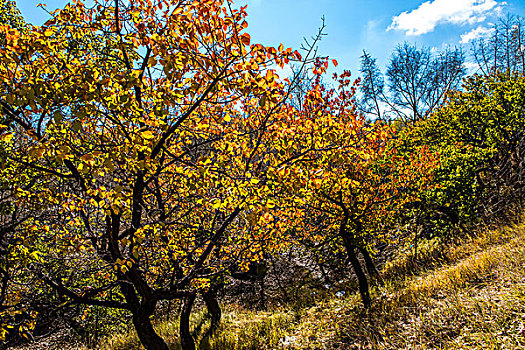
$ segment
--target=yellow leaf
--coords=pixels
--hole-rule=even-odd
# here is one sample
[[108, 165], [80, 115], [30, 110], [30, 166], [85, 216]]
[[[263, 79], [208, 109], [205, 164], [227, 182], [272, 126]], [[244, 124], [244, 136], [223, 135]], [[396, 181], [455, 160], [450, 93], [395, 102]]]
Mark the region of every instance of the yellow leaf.
[[150, 140], [154, 138], [156, 136], [149, 130], [145, 131], [141, 133], [142, 138], [147, 139], [145, 140]]
[[9, 143], [13, 137], [14, 135], [11, 133], [5, 133], [7, 134], [0, 135], [0, 140], [4, 142]]
[[157, 60], [153, 57], [150, 57], [148, 61], [148, 66], [152, 67], [156, 65], [157, 64]]

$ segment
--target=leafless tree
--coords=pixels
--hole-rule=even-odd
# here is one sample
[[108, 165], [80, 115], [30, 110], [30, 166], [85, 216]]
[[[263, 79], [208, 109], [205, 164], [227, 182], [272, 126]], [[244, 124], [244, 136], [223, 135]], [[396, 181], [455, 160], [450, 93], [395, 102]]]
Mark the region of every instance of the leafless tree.
[[515, 73], [525, 74], [525, 18], [513, 15], [508, 15], [492, 26], [490, 36], [479, 39], [472, 44], [472, 55], [480, 70], [485, 75], [490, 75], [498, 72], [508, 75]]
[[412, 122], [424, 118], [443, 102], [447, 92], [458, 87], [465, 73], [463, 52], [459, 48], [447, 49], [441, 52], [433, 53], [427, 48], [420, 48], [405, 42], [404, 44], [397, 46], [392, 55], [386, 71], [386, 90], [384, 75], [377, 66], [375, 60], [366, 51], [361, 57], [361, 75], [362, 83], [360, 87], [361, 96], [360, 105], [363, 112], [380, 118], [391, 117]]

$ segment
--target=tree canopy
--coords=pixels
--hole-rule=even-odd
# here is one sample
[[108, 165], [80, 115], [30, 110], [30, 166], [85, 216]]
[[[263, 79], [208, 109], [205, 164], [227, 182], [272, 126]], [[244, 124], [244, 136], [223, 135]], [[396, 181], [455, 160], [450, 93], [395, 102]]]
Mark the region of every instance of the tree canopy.
[[[276, 48], [250, 42], [245, 7], [237, 8], [228, 0], [98, 0], [89, 6], [77, 0], [56, 11], [42, 27], [25, 25], [12, 1], [0, 1], [0, 254], [0, 315], [3, 338], [15, 328], [28, 337], [38, 315], [30, 302], [31, 293], [50, 291], [67, 302], [127, 312], [145, 349], [165, 350], [169, 347], [153, 328], [152, 317], [163, 302], [179, 301], [180, 339], [183, 350], [196, 349], [188, 323], [196, 297], [201, 295], [215, 323], [221, 318], [215, 290], [235, 275], [269, 256], [278, 257], [295, 246], [349, 265], [356, 276], [363, 306], [370, 307], [369, 281], [377, 272], [373, 260], [377, 247], [400, 242], [409, 215], [441, 223], [443, 214], [455, 225], [478, 213], [480, 204], [501, 203], [511, 190], [520, 195], [513, 199], [523, 200], [521, 165], [523, 137], [522, 78], [475, 77], [465, 81], [465, 91], [453, 93], [464, 73], [462, 52], [454, 48], [438, 54], [406, 44], [396, 47], [384, 77], [369, 53], [362, 55], [362, 80], [352, 81], [349, 71], [334, 74], [334, 87], [322, 80], [330, 66], [337, 67], [337, 60], [316, 56], [315, 46], [322, 34], [322, 28], [303, 54], [280, 45]], [[282, 80], [275, 68], [295, 63], [292, 76]], [[393, 115], [401, 122], [388, 121]]]

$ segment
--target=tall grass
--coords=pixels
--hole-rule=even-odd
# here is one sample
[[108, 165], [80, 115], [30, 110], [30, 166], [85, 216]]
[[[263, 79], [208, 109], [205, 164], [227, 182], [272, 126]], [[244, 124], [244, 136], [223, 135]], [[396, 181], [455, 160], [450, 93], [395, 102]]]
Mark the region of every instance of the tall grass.
[[[209, 322], [203, 310], [193, 315], [194, 336], [201, 349], [237, 350], [242, 349], [525, 349], [525, 225], [515, 225], [490, 232], [483, 232], [456, 242], [428, 241], [420, 247], [417, 260], [410, 252], [396, 258], [383, 269], [382, 274], [384, 285], [371, 288], [374, 302], [370, 310], [363, 309], [356, 294], [324, 298], [312, 307], [281, 309], [264, 312], [251, 311], [235, 305], [225, 305], [221, 327], [212, 335], [208, 335]], [[141, 348], [134, 331], [124, 334], [117, 334], [99, 345], [98, 350], [129, 350]], [[178, 349], [178, 322], [159, 322], [156, 329], [169, 343], [171, 349]]]

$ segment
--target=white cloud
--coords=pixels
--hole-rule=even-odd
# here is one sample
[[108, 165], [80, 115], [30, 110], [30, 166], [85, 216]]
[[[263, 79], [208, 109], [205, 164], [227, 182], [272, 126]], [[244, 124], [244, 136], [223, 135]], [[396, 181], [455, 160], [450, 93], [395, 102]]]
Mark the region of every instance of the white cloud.
[[465, 63], [464, 61], [464, 66], [467, 71], [467, 75], [472, 75], [478, 72], [479, 70], [479, 65], [475, 62], [470, 61], [466, 61]]
[[502, 11], [502, 7], [507, 3], [494, 0], [435, 0], [422, 3], [418, 8], [408, 12], [404, 12], [394, 17], [392, 23], [387, 30], [404, 30], [407, 35], [421, 35], [433, 31], [436, 26], [443, 23], [461, 24], [473, 24], [485, 21], [488, 15], [496, 14]]
[[492, 28], [487, 28], [483, 26], [478, 26], [480, 27], [475, 28], [470, 31], [465, 33], [460, 36], [461, 39], [460, 42], [465, 44], [473, 40], [475, 40], [482, 37], [485, 37], [492, 33], [496, 29]]

